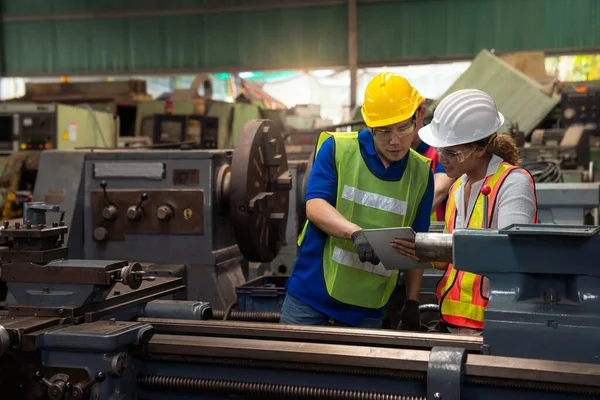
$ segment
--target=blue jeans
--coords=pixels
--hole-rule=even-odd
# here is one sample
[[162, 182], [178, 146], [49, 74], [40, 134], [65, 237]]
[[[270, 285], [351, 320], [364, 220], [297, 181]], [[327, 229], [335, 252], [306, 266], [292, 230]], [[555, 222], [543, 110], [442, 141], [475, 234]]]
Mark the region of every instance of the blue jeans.
[[[289, 294], [287, 294], [284, 300], [282, 307], [280, 319], [280, 324], [303, 325], [323, 326], [328, 325], [329, 317]], [[379, 318], [365, 318], [356, 326], [362, 328], [381, 328], [382, 320]], [[334, 320], [334, 325], [346, 327], [351, 326]]]

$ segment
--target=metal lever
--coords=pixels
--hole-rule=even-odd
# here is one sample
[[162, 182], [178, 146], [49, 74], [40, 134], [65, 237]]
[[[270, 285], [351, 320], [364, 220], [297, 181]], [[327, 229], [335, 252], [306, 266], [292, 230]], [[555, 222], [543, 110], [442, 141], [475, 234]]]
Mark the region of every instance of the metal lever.
[[43, 383], [47, 389], [47, 394], [50, 400], [61, 400], [65, 392], [72, 390], [73, 386], [68, 380], [59, 379], [57, 379], [53, 382], [50, 381], [42, 375], [41, 371], [36, 371], [33, 377], [35, 381]]
[[102, 188], [104, 197], [104, 206], [102, 212], [102, 219], [111, 221], [117, 218], [118, 210], [117, 206], [109, 201], [108, 196], [106, 190], [107, 182], [103, 180], [100, 184]]
[[73, 390], [70, 397], [71, 400], [81, 400], [89, 398], [89, 389], [97, 383], [102, 383], [106, 379], [106, 375], [102, 372], [98, 372], [95, 376], [94, 379], [88, 382], [78, 382], [73, 386]]
[[143, 193], [140, 198], [140, 201], [134, 206], [130, 206], [127, 211], [127, 217], [131, 220], [138, 220], [142, 217], [143, 213], [142, 203], [148, 199], [148, 195], [147, 193]]
[[484, 184], [481, 189], [481, 193], [484, 197], [483, 198], [483, 211], [484, 209], [483, 218], [483, 229], [487, 229], [489, 228], [488, 213], [488, 197], [491, 192], [491, 188], [487, 185]]
[[136, 206], [141, 208], [143, 202], [147, 200], [148, 198], [149, 197], [147, 193], [143, 193], [140, 198], [140, 200]]
[[108, 199], [107, 192], [106, 193], [107, 182], [103, 180], [104, 181], [101, 181], [100, 185], [103, 191], [104, 201], [105, 199], [105, 204], [109, 204], [110, 203]]

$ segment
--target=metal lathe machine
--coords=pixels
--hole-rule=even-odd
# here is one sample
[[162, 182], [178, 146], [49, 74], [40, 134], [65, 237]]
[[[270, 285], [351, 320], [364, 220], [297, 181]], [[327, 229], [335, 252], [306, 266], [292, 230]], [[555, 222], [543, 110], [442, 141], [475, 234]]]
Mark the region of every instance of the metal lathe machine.
[[69, 227], [63, 222], [48, 223], [47, 211], [60, 211], [56, 205], [28, 203], [22, 224], [4, 224], [1, 234], [10, 245], [0, 253], [2, 264], [1, 277], [12, 294], [0, 319], [0, 396], [4, 399], [95, 399], [99, 400], [256, 398], [261, 399], [431, 399], [591, 399], [600, 397], [600, 271], [596, 266], [600, 247], [599, 227], [524, 225], [509, 227], [501, 231], [458, 230], [452, 234], [429, 233], [416, 235], [418, 256], [453, 262], [458, 268], [486, 275], [491, 278], [492, 288], [483, 337], [343, 328], [289, 326], [273, 324], [209, 320], [213, 309], [207, 302], [163, 300], [167, 296], [186, 289], [180, 277], [150, 276], [136, 262], [68, 259], [64, 239]]
[[72, 151], [49, 151], [43, 153], [33, 201], [59, 205], [65, 216], [49, 216], [51, 222], [59, 222], [60, 217], [70, 227], [71, 233], [64, 235], [70, 257], [107, 260], [126, 259], [139, 263], [152, 275], [182, 277], [187, 291], [176, 295], [177, 299], [209, 301], [217, 309], [225, 309], [236, 300], [235, 288], [244, 283], [249, 275], [249, 262], [268, 264], [268, 268], [280, 273], [289, 273], [295, 260], [297, 231], [296, 226], [297, 183], [301, 178], [298, 163], [288, 163], [283, 140], [277, 128], [269, 120], [255, 120], [244, 125], [234, 150], [173, 150], [103, 149]]

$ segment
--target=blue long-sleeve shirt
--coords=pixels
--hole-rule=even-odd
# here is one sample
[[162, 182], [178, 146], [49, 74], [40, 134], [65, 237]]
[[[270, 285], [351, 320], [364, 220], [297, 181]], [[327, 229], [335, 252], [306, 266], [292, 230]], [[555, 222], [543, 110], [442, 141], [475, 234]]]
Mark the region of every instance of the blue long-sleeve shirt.
[[[310, 306], [336, 320], [349, 325], [355, 326], [365, 318], [382, 318], [384, 309], [371, 310], [344, 304], [333, 299], [328, 295], [325, 285], [322, 269], [322, 255], [328, 235], [312, 224], [309, 223], [299, 250], [298, 257], [286, 287], [288, 293], [304, 302]], [[332, 138], [328, 138], [323, 143], [314, 161], [306, 190], [306, 201], [319, 198], [325, 200], [335, 207], [337, 192], [337, 175], [334, 163], [334, 147]], [[390, 180], [397, 180], [401, 179], [406, 167], [408, 155], [386, 168], [376, 152], [371, 133], [367, 130], [363, 130], [357, 135], [362, 156], [371, 172], [381, 179]], [[433, 179], [430, 175], [427, 191], [412, 227], [415, 232], [425, 232], [429, 231], [431, 210], [434, 194]]]

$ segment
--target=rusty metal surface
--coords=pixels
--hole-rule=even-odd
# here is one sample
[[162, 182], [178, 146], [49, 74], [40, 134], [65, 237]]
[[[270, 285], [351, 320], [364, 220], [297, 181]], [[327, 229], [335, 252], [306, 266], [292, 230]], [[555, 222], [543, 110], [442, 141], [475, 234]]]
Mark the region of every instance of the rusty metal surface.
[[[112, 241], [124, 241], [126, 234], [163, 234], [204, 235], [203, 211], [204, 201], [204, 191], [196, 189], [131, 190], [127, 189], [112, 189], [107, 191], [108, 202], [117, 207], [117, 214], [113, 220], [103, 218], [103, 211], [106, 205], [106, 201], [102, 190], [93, 190], [91, 196], [93, 228], [104, 227], [107, 232], [105, 240]], [[142, 202], [143, 216], [138, 220], [130, 220], [127, 215], [129, 207], [137, 205], [144, 193], [148, 195], [148, 199]], [[168, 212], [160, 207], [168, 207]]]
[[270, 262], [275, 258], [284, 243], [290, 192], [292, 182], [287, 160], [283, 138], [274, 123], [269, 120], [253, 120], [245, 124], [236, 143], [232, 162], [230, 191], [229, 195], [232, 220], [236, 241], [246, 259], [251, 262]]
[[251, 322], [223, 321], [198, 321], [146, 318], [138, 318], [137, 321], [152, 324], [161, 334], [188, 334], [193, 335], [272, 340], [298, 340], [306, 342], [312, 342], [338, 344], [349, 344], [375, 346], [386, 346], [394, 348], [430, 349], [436, 346], [443, 346], [464, 348], [471, 352], [480, 353], [483, 341], [481, 337], [465, 335], [454, 335], [413, 332], [351, 328], [306, 326]]
[[9, 329], [17, 330], [24, 334], [48, 328], [54, 326], [59, 325], [62, 319], [58, 318], [36, 317], [8, 317], [8, 318], [1, 320], [0, 323], [4, 328]]
[[21, 262], [36, 263], [46, 263], [53, 260], [66, 258], [68, 255], [68, 248], [55, 248], [57, 249], [39, 250], [18, 250], [4, 249], [0, 250], [0, 260], [4, 263], [14, 262], [17, 263]]
[[600, 388], [600, 365], [546, 360], [537, 360], [481, 355], [469, 355], [465, 368], [466, 375], [472, 378], [480, 377], [492, 378], [561, 384], [582, 385], [596, 388]]
[[248, 359], [320, 364], [351, 366], [418, 371], [427, 372], [430, 351], [395, 349], [376, 347], [356, 346], [302, 342], [228, 338], [184, 336], [157, 334], [148, 343], [148, 354], [163, 354], [214, 357], [233, 359]]
[[90, 268], [84, 265], [80, 267], [74, 266], [55, 266], [51, 265], [43, 266], [36, 265], [29, 263], [22, 263], [4, 264], [2, 267], [2, 280], [9, 282], [48, 283], [71, 284], [93, 284], [106, 285], [111, 284], [111, 278], [110, 274], [119, 268], [127, 265], [125, 261], [109, 264], [108, 262], [106, 268]]
[[[150, 356], [161, 354], [198, 356], [231, 359], [247, 359], [293, 363], [301, 363], [358, 367], [373, 369], [426, 372], [431, 351], [361, 346], [284, 341], [184, 336], [156, 334], [150, 341], [147, 348]], [[523, 382], [534, 382], [538, 384], [579, 385], [597, 389], [600, 388], [600, 365], [502, 357], [487, 356], [469, 353], [465, 365], [466, 378], [507, 379]]]
[[6, 237], [27, 238], [44, 238], [57, 236], [68, 232], [68, 228], [65, 226], [47, 227], [44, 225], [33, 225], [29, 226], [18, 223], [16, 225], [10, 226], [2, 231], [2, 236]]
[[96, 335], [100, 334], [111, 335], [141, 324], [139, 322], [119, 321], [96, 321], [94, 322], [69, 326], [60, 331], [66, 333], [87, 334]]

